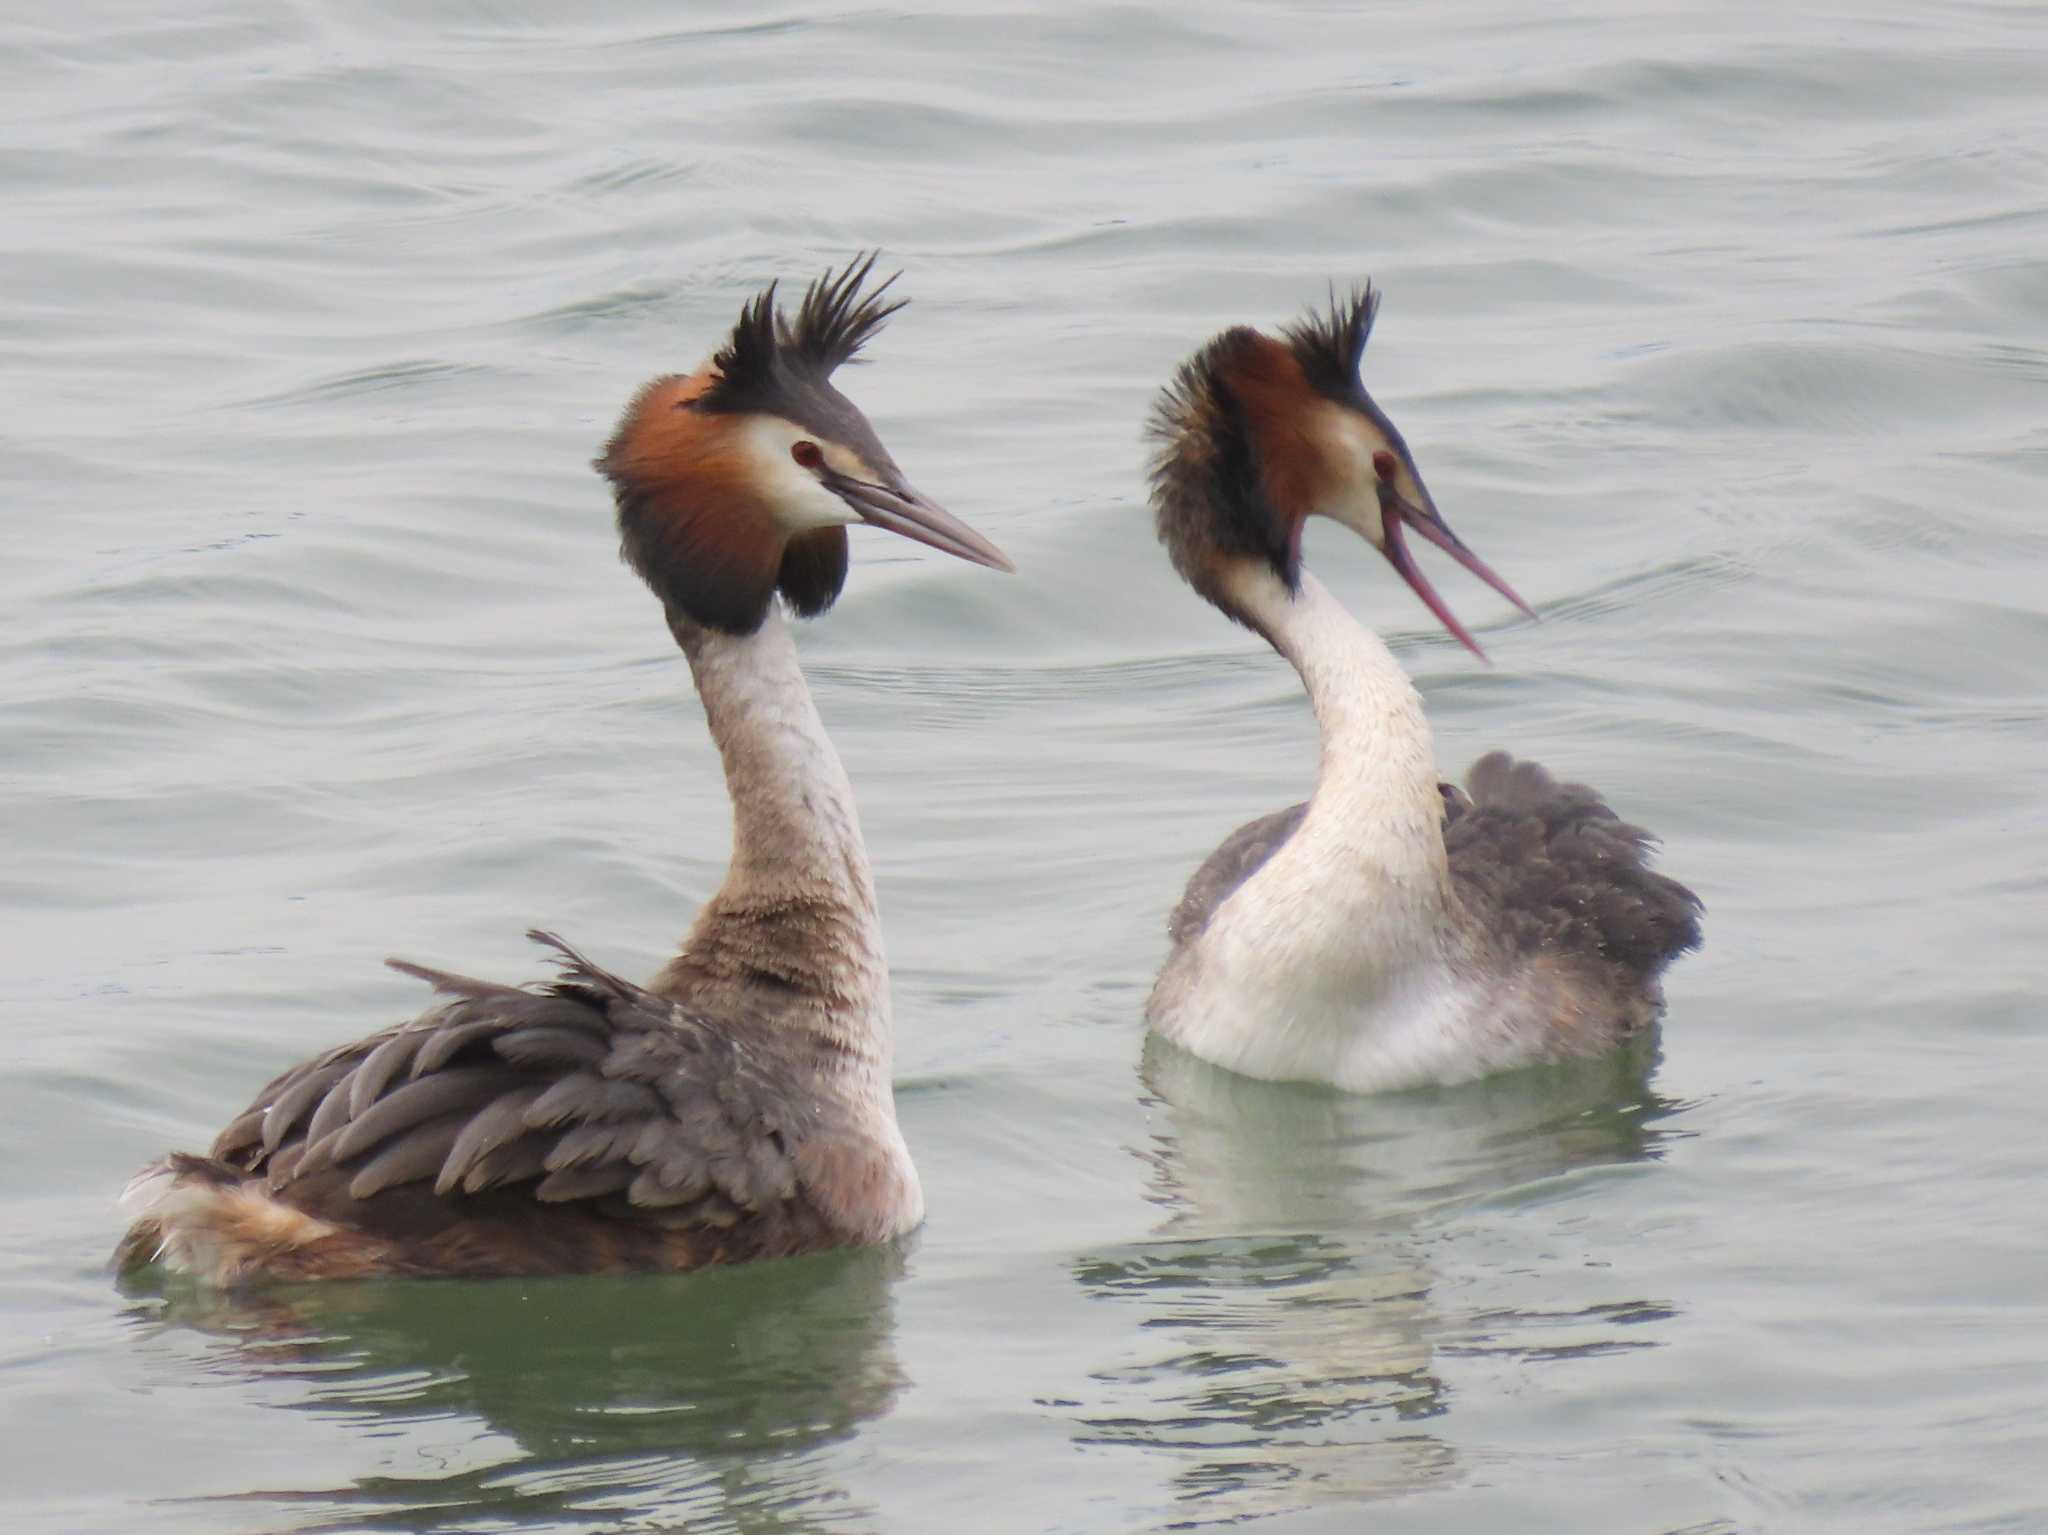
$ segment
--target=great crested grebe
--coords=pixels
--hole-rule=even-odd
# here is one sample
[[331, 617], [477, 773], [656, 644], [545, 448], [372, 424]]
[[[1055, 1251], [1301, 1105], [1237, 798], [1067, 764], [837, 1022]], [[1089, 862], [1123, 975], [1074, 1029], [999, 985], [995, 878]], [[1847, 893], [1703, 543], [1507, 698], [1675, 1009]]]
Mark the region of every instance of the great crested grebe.
[[916, 1227], [924, 1211], [919, 1181], [894, 1117], [887, 979], [875, 897], [849, 783], [809, 695], [777, 597], [805, 618], [830, 607], [848, 574], [847, 525], [869, 523], [997, 570], [1012, 568], [999, 549], [910, 488], [864, 416], [828, 381], [898, 307], [884, 282], [863, 294], [872, 255], [810, 285], [793, 321], [776, 309], [774, 284], [747, 304], [728, 340], [698, 372], [653, 380], [631, 402], [597, 465], [613, 485], [624, 557], [663, 603], [719, 748], [735, 815], [730, 869], [674, 957], [645, 989], [606, 973], [548, 934], [563, 974], [554, 984], [524, 990], [392, 962], [453, 999], [412, 1021], [301, 1063], [272, 1081], [202, 1156], [177, 1153], [138, 1174], [124, 1200], [135, 1219], [116, 1256], [123, 1267], [157, 1260], [210, 1281], [670, 1270], [886, 1240]]
[[1300, 565], [1304, 522], [1325, 515], [1371, 542], [1454, 636], [1484, 658], [1415, 563], [1406, 533], [1421, 535], [1528, 613], [1527, 605], [1452, 533], [1437, 512], [1402, 437], [1364, 389], [1358, 370], [1378, 306], [1370, 285], [1272, 336], [1242, 326], [1222, 332], [1185, 363], [1158, 401], [1150, 428], [1159, 448], [1152, 475], [1157, 532], [1179, 574], [1215, 607], [1265, 638], [1300, 673], [1321, 732], [1320, 766], [1312, 799], [1239, 828], [1198, 869], [1169, 921], [1170, 954], [1146, 1004], [1151, 1029], [1207, 1061], [1253, 1077], [1326, 1083], [1361, 1092], [1463, 1080], [1512, 1067], [1603, 1052], [1647, 1025], [1661, 1008], [1660, 971], [1699, 941], [1698, 898], [1645, 863], [1652, 838], [1618, 818], [1593, 791], [1496, 752], [1476, 762], [1463, 789], [1440, 783], [1421, 699], [1389, 650]]

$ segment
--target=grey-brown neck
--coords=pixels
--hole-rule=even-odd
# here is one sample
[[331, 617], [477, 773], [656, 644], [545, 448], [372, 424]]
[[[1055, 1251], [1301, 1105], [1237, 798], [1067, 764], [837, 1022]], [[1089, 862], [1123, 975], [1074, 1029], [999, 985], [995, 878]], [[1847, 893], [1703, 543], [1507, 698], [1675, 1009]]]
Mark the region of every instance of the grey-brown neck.
[[789, 624], [773, 609], [756, 633], [729, 635], [671, 612], [671, 628], [687, 657], [722, 761], [733, 810], [733, 852], [726, 878], [651, 989], [746, 1032], [800, 1033], [886, 1092], [891, 1051], [886, 968], [875, 897], [851, 787], [805, 684]]

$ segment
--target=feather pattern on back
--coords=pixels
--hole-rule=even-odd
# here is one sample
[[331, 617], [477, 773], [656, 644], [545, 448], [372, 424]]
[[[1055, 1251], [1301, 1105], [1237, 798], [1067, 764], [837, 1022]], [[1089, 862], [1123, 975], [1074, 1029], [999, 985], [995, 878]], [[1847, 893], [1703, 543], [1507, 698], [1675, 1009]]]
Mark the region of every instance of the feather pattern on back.
[[1655, 840], [1647, 831], [1621, 820], [1590, 786], [1557, 780], [1538, 764], [1495, 751], [1478, 760], [1467, 775], [1467, 793], [1447, 797], [1446, 848], [1454, 886], [1476, 923], [1512, 954], [1594, 959], [1618, 968], [1639, 983], [1651, 982], [1671, 961], [1700, 943], [1701, 902], [1688, 888], [1648, 867]]
[[[322, 1277], [346, 1273], [505, 1274], [624, 1268], [675, 1269], [812, 1250], [875, 1236], [838, 1228], [807, 1174], [805, 1148], [823, 1138], [836, 1169], [862, 1137], [855, 1118], [828, 1093], [799, 1096], [791, 1045], [771, 1032], [745, 1035], [703, 1023], [684, 1008], [601, 969], [550, 934], [529, 934], [560, 955], [560, 979], [526, 990], [393, 961], [451, 999], [416, 1020], [299, 1064], [276, 1079], [216, 1139], [207, 1158], [174, 1157], [137, 1181], [215, 1190], [277, 1220], [296, 1212], [312, 1235], [288, 1251], [248, 1255], [247, 1266], [271, 1277]], [[145, 1212], [120, 1261], [150, 1261], [156, 1232]]]

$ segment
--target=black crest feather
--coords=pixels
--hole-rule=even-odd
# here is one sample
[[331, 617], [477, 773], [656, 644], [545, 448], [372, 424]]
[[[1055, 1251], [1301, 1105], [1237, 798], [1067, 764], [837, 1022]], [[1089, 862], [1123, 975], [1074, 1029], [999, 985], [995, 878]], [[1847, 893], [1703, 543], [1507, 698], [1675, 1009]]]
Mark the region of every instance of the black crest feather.
[[1283, 329], [1283, 335], [1312, 387], [1329, 398], [1349, 399], [1360, 390], [1359, 368], [1379, 307], [1380, 295], [1369, 281], [1340, 299], [1333, 287], [1327, 312], [1313, 312]]
[[879, 253], [857, 256], [838, 272], [828, 270], [807, 286], [793, 322], [776, 307], [777, 284], [773, 282], [746, 304], [727, 342], [712, 357], [720, 379], [696, 403], [700, 410], [741, 411], [765, 408], [778, 399], [825, 382], [836, 368], [850, 360], [908, 300], [886, 296], [900, 274], [893, 274], [864, 293]]
[[891, 315], [907, 305], [908, 299], [884, 299], [901, 273], [892, 274], [863, 296], [862, 290], [880, 253], [871, 251], [863, 258], [856, 257], [836, 277], [829, 271], [809, 285], [799, 308], [795, 325], [781, 330], [783, 344], [825, 374], [851, 359]]

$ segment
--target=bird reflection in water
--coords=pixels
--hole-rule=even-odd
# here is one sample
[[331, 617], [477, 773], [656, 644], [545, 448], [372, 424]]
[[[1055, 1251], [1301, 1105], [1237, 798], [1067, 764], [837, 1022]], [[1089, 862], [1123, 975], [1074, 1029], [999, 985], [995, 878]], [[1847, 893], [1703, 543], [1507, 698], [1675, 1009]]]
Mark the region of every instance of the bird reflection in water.
[[216, 1375], [243, 1382], [295, 1383], [293, 1406], [354, 1425], [367, 1441], [393, 1441], [377, 1454], [390, 1469], [339, 1487], [237, 1494], [231, 1501], [290, 1507], [295, 1529], [421, 1528], [452, 1531], [630, 1515], [694, 1529], [702, 1523], [754, 1531], [874, 1528], [872, 1512], [849, 1500], [823, 1452], [890, 1408], [905, 1382], [894, 1347], [893, 1287], [902, 1270], [901, 1252], [887, 1247], [835, 1252], [690, 1276], [611, 1276], [546, 1280], [282, 1286], [244, 1293], [202, 1290], [178, 1279], [131, 1287], [133, 1325], [161, 1338], [206, 1334]]
[[1075, 1277], [1090, 1297], [1132, 1310], [1131, 1345], [1115, 1363], [1096, 1372], [1076, 1439], [1085, 1445], [1135, 1447], [1167, 1459], [1172, 1495], [1190, 1518], [1227, 1520], [1421, 1491], [1459, 1477], [1454, 1439], [1435, 1426], [1455, 1408], [1455, 1360], [1474, 1356], [1551, 1357], [1655, 1346], [1664, 1304], [1575, 1303], [1567, 1290], [1544, 1316], [1471, 1304], [1465, 1287], [1445, 1298], [1435, 1254], [1456, 1238], [1462, 1212], [1536, 1193], [1548, 1179], [1658, 1158], [1673, 1104], [1649, 1090], [1654, 1042], [1605, 1058], [1499, 1076], [1459, 1087], [1365, 1097], [1320, 1088], [1262, 1082], [1216, 1069], [1155, 1037], [1142, 1065], [1152, 1118], [1151, 1143], [1135, 1150], [1163, 1219], [1153, 1239], [1082, 1258]]

